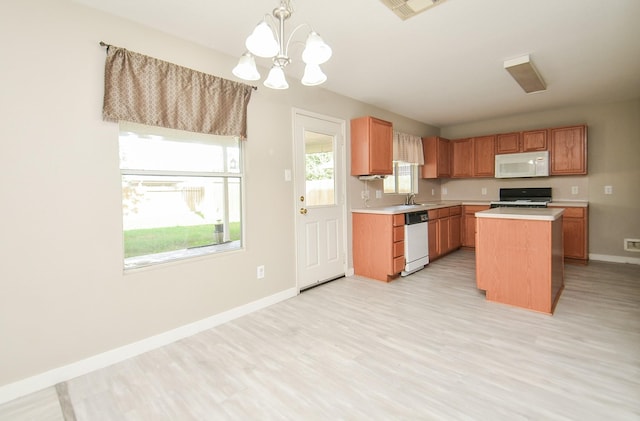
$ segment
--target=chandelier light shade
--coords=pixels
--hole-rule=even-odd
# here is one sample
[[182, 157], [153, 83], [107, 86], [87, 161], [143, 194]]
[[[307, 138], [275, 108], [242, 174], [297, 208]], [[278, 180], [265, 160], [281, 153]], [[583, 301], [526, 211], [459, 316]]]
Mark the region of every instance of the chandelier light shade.
[[276, 56], [280, 49], [279, 43], [274, 36], [274, 34], [266, 21], [263, 21], [257, 25], [253, 32], [246, 40], [245, 44], [248, 50], [256, 56], [260, 57], [269, 58]]
[[328, 61], [332, 54], [332, 50], [322, 39], [316, 32], [311, 32], [308, 36], [302, 56], [303, 61], [307, 64], [322, 64]]
[[232, 71], [234, 75], [242, 79], [252, 81], [259, 80], [261, 76], [257, 70], [254, 56], [251, 53], [247, 52], [241, 56], [239, 61]]
[[314, 86], [322, 84], [326, 81], [327, 77], [322, 71], [318, 64], [306, 64], [304, 74], [301, 83], [307, 86]]
[[[285, 89], [289, 87], [283, 69], [292, 61], [288, 51], [293, 37], [298, 30], [304, 27], [311, 27], [307, 24], [303, 24], [296, 27], [285, 41], [285, 22], [291, 15], [292, 11], [289, 0], [281, 0], [279, 6], [273, 10], [272, 15], [265, 15], [264, 19], [260, 22], [246, 40], [245, 45], [248, 51], [241, 56], [238, 63], [232, 72], [236, 77], [251, 81], [260, 79], [260, 75], [256, 67], [255, 57], [272, 58], [272, 67], [264, 82], [265, 86], [274, 89]], [[313, 86], [322, 84], [327, 80], [327, 76], [323, 73], [319, 65], [328, 61], [333, 52], [316, 31], [311, 30], [307, 37], [302, 54], [302, 61], [306, 64], [304, 74], [301, 80], [302, 85]]]
[[288, 89], [289, 86], [286, 80], [284, 73], [283, 68], [274, 64], [264, 82], [264, 86], [274, 89]]

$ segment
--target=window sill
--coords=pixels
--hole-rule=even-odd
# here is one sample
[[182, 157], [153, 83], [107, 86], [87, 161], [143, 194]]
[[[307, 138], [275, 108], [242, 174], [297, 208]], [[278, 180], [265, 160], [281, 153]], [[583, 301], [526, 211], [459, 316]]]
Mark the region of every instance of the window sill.
[[231, 241], [220, 244], [186, 249], [129, 258], [125, 259], [124, 266], [125, 271], [142, 268], [154, 265], [173, 262], [186, 259], [225, 252], [239, 250], [241, 247], [240, 241]]

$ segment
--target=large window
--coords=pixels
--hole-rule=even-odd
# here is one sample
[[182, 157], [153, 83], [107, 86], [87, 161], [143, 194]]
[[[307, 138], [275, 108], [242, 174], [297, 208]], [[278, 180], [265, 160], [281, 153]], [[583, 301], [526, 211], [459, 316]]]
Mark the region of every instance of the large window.
[[121, 122], [119, 138], [125, 259], [125, 268], [132, 268], [211, 253], [226, 251], [240, 248], [242, 239], [242, 156], [241, 142], [237, 138], [201, 134]]
[[384, 193], [389, 194], [418, 194], [418, 174], [419, 166], [415, 164], [411, 164], [403, 162], [393, 161], [393, 175], [389, 176], [384, 179]]

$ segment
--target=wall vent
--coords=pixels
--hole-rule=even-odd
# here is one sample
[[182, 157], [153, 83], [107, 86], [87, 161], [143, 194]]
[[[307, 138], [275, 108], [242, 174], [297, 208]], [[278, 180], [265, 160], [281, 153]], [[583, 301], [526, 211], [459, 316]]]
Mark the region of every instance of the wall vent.
[[640, 252], [640, 239], [624, 239], [624, 250], [627, 251], [636, 252]]
[[399, 17], [403, 20], [410, 18], [435, 6], [442, 3], [447, 0], [381, 0], [383, 4], [395, 13]]

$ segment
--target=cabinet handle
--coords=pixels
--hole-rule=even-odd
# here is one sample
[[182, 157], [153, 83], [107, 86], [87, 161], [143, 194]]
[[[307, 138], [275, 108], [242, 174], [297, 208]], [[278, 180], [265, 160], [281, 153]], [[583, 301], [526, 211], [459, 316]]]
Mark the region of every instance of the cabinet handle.
[[308, 211], [306, 208], [300, 208], [300, 214], [306, 215]]

